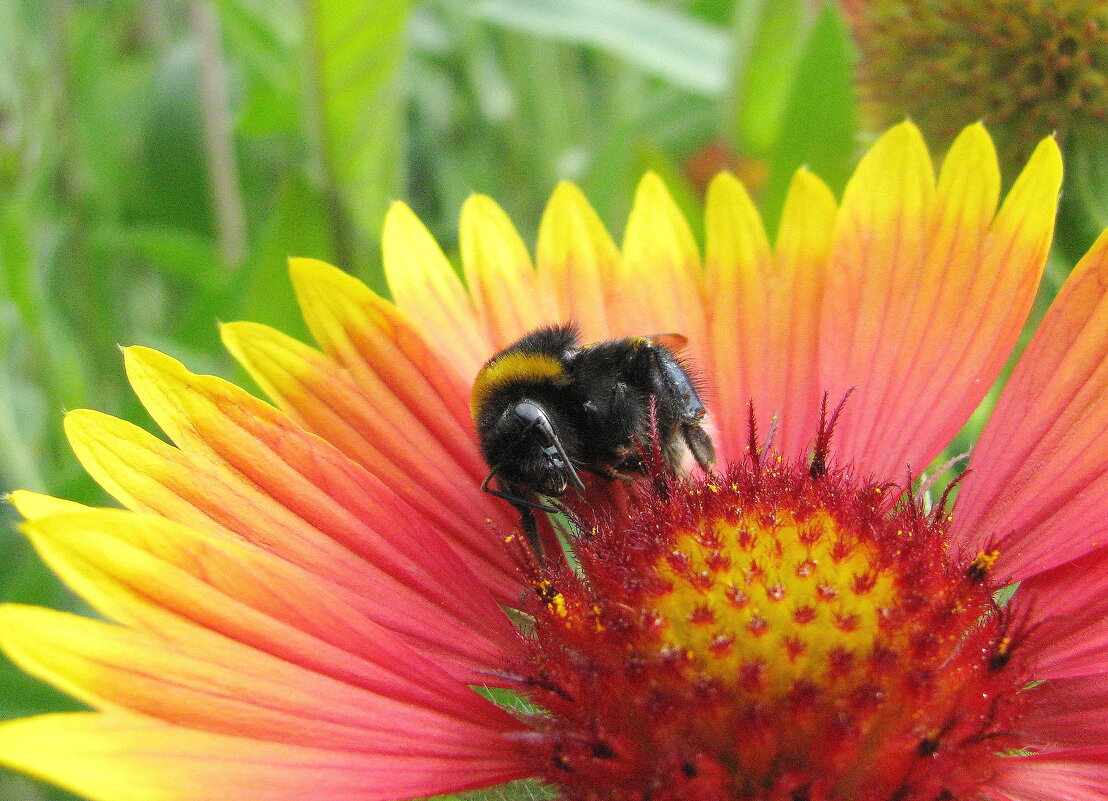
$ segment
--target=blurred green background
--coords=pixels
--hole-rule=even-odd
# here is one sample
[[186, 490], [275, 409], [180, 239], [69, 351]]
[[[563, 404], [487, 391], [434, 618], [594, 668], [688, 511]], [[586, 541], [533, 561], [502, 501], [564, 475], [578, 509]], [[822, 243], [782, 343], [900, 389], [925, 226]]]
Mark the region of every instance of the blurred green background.
[[[788, 178], [806, 163], [838, 192], [874, 132], [858, 108], [857, 49], [842, 9], [810, 0], [367, 0], [5, 0], [0, 12], [0, 489], [29, 488], [95, 504], [107, 501], [77, 466], [61, 435], [62, 410], [89, 406], [150, 426], [124, 382], [117, 344], [141, 343], [167, 351], [197, 370], [240, 378], [217, 342], [216, 320], [254, 319], [305, 337], [286, 277], [286, 255], [311, 256], [333, 261], [382, 291], [378, 235], [388, 202], [409, 201], [452, 257], [457, 251], [456, 215], [467, 194], [484, 191], [499, 200], [532, 243], [545, 199], [561, 178], [578, 182], [618, 238], [640, 174], [651, 168], [663, 176], [699, 231], [702, 190], [711, 173], [729, 167], [749, 184], [773, 229]], [[1082, 183], [1067, 189], [1061, 245], [1051, 263], [1039, 311], [1107, 216], [1108, 166], [1102, 153], [1080, 151]], [[78, 610], [81, 606], [45, 571], [16, 531], [7, 506], [0, 521], [0, 597]], [[0, 665], [0, 720], [74, 705], [3, 661]], [[27, 801], [66, 796], [0, 770], [0, 798]], [[979, 426], [980, 413], [951, 451], [964, 450]]]

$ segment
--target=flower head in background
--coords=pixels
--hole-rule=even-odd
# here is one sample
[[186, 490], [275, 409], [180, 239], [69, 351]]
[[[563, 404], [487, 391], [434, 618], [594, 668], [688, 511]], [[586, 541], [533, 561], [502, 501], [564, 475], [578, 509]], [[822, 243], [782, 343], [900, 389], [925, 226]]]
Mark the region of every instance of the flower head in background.
[[[559, 186], [542, 221], [534, 263], [505, 215], [489, 198], [473, 197], [461, 213], [464, 285], [422, 225], [400, 204], [387, 219], [383, 253], [394, 304], [340, 271], [311, 260], [293, 260], [292, 277], [317, 348], [248, 322], [224, 327], [225, 343], [278, 407], [145, 348], [125, 351], [131, 385], [173, 444], [96, 411], [70, 412], [65, 425], [80, 461], [127, 510], [95, 509], [23, 491], [12, 496], [42, 557], [109, 622], [16, 605], [0, 610], [0, 642], [16, 662], [94, 708], [0, 724], [0, 762], [100, 801], [382, 801], [457, 792], [534, 776], [567, 799], [803, 799], [810, 801], [1099, 798], [1108, 793], [1108, 295], [1108, 234], [1082, 260], [1023, 354], [978, 445], [952, 515], [906, 496], [906, 472], [929, 464], [970, 415], [1006, 363], [1032, 304], [1049, 245], [1062, 168], [1054, 141], [1042, 141], [1002, 204], [996, 153], [981, 125], [960, 134], [936, 177], [919, 131], [907, 123], [890, 130], [864, 158], [839, 204], [813, 174], [797, 173], [773, 244], [740, 183], [724, 174], [709, 189], [705, 257], [657, 177], [643, 179], [619, 250], [576, 188]], [[510, 507], [478, 489], [485, 474], [469, 413], [469, 382], [490, 355], [541, 324], [576, 320], [587, 340], [679, 331], [708, 386], [721, 462], [713, 474], [602, 486], [566, 498], [575, 560], [530, 557]], [[773, 416], [778, 422], [769, 449], [752, 429]], [[820, 405], [853, 392], [837, 413]]]
[[1041, 138], [1056, 131], [1063, 138], [1073, 129], [1101, 130], [1108, 121], [1108, 5], [1100, 0], [958, 2], [954, 0], [910, 0], [906, 2], [843, 0], [860, 52], [860, 78], [863, 95], [878, 128], [911, 116], [934, 143], [945, 147], [964, 125], [983, 119], [998, 137], [1003, 163], [1014, 172]]

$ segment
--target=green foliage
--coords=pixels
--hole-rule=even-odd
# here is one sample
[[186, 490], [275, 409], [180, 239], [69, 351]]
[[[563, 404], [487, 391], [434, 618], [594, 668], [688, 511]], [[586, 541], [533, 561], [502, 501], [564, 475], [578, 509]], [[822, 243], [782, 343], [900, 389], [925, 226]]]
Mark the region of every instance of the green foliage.
[[770, 155], [781, 133], [783, 115], [800, 57], [811, 34], [815, 6], [808, 0], [747, 0], [737, 6], [733, 25], [734, 45], [731, 52], [731, 74], [729, 106], [735, 142], [745, 151], [758, 156]]
[[674, 8], [635, 0], [484, 0], [479, 5], [479, 14], [488, 20], [520, 31], [569, 43], [590, 45], [626, 59], [628, 63], [661, 77], [671, 84], [711, 96], [719, 95], [725, 90], [727, 78], [725, 68], [728, 40], [722, 31]]
[[841, 191], [852, 169], [856, 144], [856, 121], [853, 84], [853, 63], [848, 31], [837, 8], [829, 3], [823, 9], [804, 46], [797, 70], [781, 111], [781, 123], [769, 158], [770, 172], [760, 202], [767, 224], [775, 229], [792, 176], [799, 167], [806, 166], [826, 181], [834, 191]]
[[340, 264], [350, 269], [359, 261], [356, 243], [374, 238], [388, 201], [397, 193], [403, 164], [402, 97], [399, 69], [406, 47], [404, 32], [409, 3], [405, 0], [378, 0], [372, 3], [351, 3], [346, 0], [308, 0], [305, 7], [305, 43], [303, 57], [308, 75], [306, 112], [320, 167], [333, 237], [332, 245]]
[[1108, 142], [1103, 125], [1088, 125], [1072, 131], [1063, 144], [1066, 170], [1057, 229], [1057, 244], [1072, 263], [1078, 260], [1102, 231], [1108, 228]]

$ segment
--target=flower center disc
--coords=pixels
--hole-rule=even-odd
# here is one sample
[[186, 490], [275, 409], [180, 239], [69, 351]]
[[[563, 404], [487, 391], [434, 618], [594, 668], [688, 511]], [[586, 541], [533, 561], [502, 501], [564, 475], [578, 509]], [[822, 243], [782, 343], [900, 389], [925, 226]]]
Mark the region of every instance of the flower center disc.
[[[763, 520], [753, 516], [734, 521], [705, 521], [705, 532], [685, 531], [676, 537], [674, 550], [656, 562], [657, 575], [668, 587], [654, 597], [654, 608], [664, 624], [659, 637], [661, 648], [682, 650], [701, 673], [732, 687], [737, 694], [755, 693], [759, 702], [782, 703], [797, 689], [815, 685], [831, 696], [845, 694], [859, 673], [859, 665], [873, 658], [882, 619], [896, 603], [895, 579], [890, 571], [878, 568], [879, 554], [873, 543], [841, 527], [824, 509], [799, 518], [789, 509]], [[903, 636], [889, 637], [887, 633], [881, 640], [895, 640], [899, 650], [907, 644]]]
[[900, 801], [968, 798], [987, 779], [1005, 747], [1017, 709], [1022, 673], [1009, 657], [1012, 624], [983, 581], [987, 565], [958, 569], [945, 549], [944, 520], [909, 502], [890, 504], [890, 490], [834, 474], [813, 479], [803, 465], [770, 467], [746, 464], [705, 482], [685, 484], [637, 500], [625, 517], [593, 498], [576, 511], [583, 532], [574, 545], [580, 569], [548, 565], [536, 583], [535, 636], [524, 674], [529, 677], [532, 699], [549, 714], [542, 719], [541, 773], [570, 799], [782, 799], [786, 801]]

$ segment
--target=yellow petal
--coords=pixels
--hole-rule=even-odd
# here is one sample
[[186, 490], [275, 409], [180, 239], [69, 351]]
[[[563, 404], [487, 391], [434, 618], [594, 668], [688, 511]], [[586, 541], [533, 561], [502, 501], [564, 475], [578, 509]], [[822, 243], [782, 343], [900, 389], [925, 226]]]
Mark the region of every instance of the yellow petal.
[[543, 324], [557, 321], [550, 297], [540, 292], [529, 254], [508, 216], [492, 199], [483, 195], [472, 195], [462, 207], [460, 227], [460, 243], [465, 275], [478, 315], [482, 320], [489, 339], [498, 350]]
[[688, 338], [690, 352], [698, 364], [707, 364], [707, 333], [703, 294], [704, 280], [698, 250], [687, 222], [657, 174], [647, 173], [640, 182], [624, 236], [621, 276], [622, 290], [616, 299], [622, 335], [638, 335], [675, 332]]
[[385, 275], [396, 303], [417, 323], [428, 340], [435, 343], [463, 375], [473, 376], [494, 350], [479, 321], [470, 298], [453, 268], [430, 233], [407, 205], [397, 202], [390, 209], [385, 220], [382, 243]]
[[9, 495], [8, 499], [13, 505], [22, 517], [29, 520], [49, 515], [72, 512], [85, 511], [90, 507], [71, 501], [24, 490], [16, 490]]
[[[706, 201], [706, 245], [705, 268], [711, 318], [710, 338], [714, 367], [713, 371], [715, 402], [720, 427], [719, 446], [721, 459], [738, 459], [746, 446], [747, 405], [759, 389], [760, 376], [754, 360], [760, 357], [759, 338], [764, 328], [763, 309], [767, 289], [764, 284], [772, 266], [772, 254], [760, 216], [742, 184], [733, 175], [721, 174], [710, 183]], [[758, 412], [766, 421], [776, 410], [759, 408]]]
[[540, 291], [554, 299], [559, 322], [577, 321], [586, 341], [597, 341], [613, 338], [613, 304], [618, 291], [619, 252], [598, 216], [578, 188], [572, 184], [563, 182], [556, 188], [542, 217], [537, 245], [536, 266]]
[[488, 756], [448, 760], [415, 752], [406, 756], [354, 753], [328, 749], [325, 745], [303, 747], [194, 730], [133, 716], [70, 713], [41, 716], [0, 724], [0, 762], [96, 801], [302, 801], [307, 798], [325, 798], [329, 801], [389, 801], [463, 790], [499, 783], [526, 775], [520, 759], [491, 737], [483, 743]]

